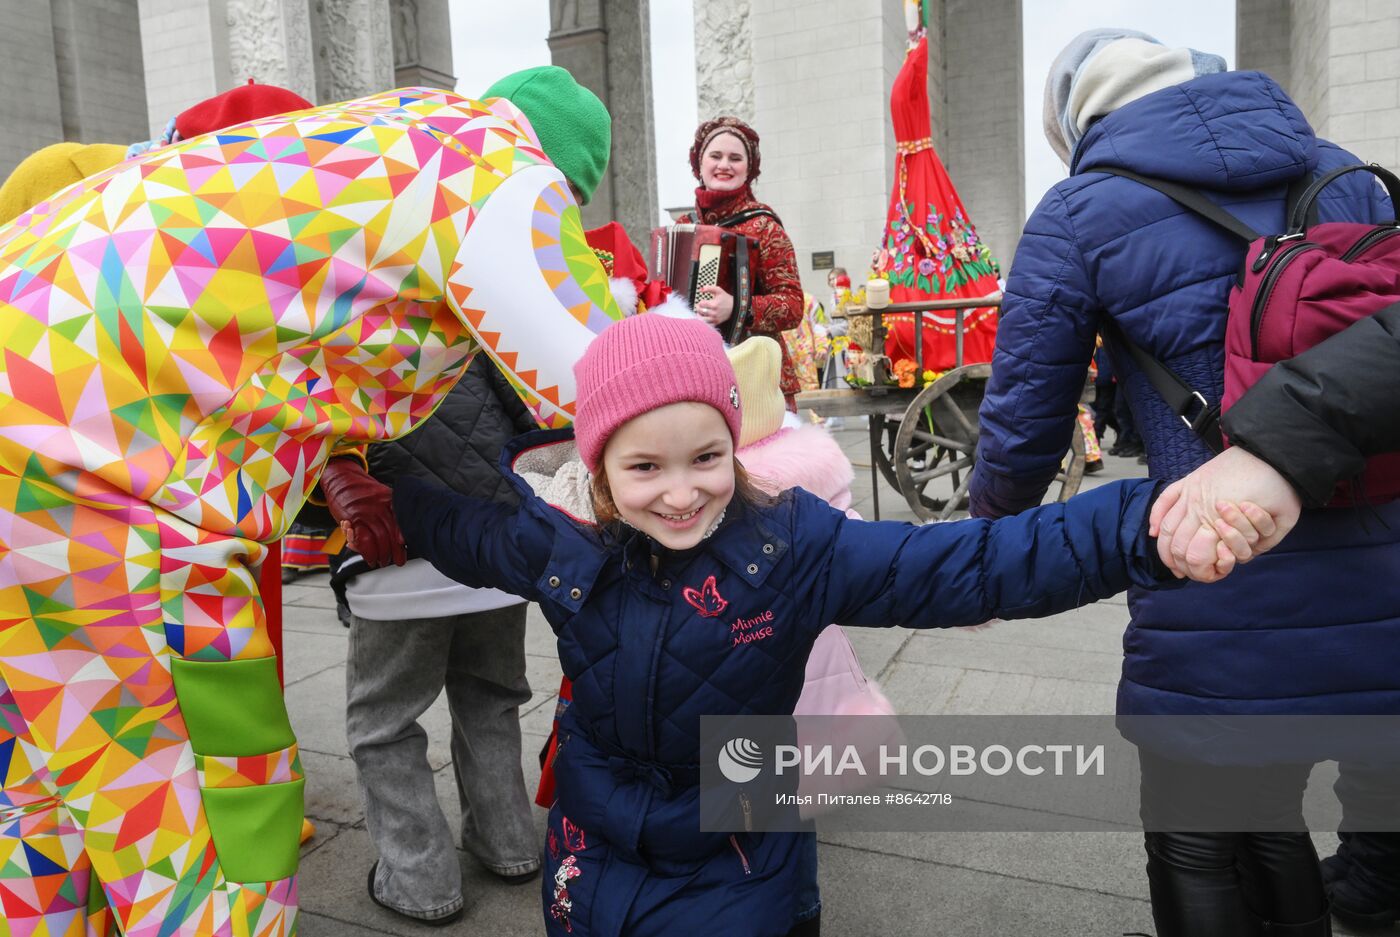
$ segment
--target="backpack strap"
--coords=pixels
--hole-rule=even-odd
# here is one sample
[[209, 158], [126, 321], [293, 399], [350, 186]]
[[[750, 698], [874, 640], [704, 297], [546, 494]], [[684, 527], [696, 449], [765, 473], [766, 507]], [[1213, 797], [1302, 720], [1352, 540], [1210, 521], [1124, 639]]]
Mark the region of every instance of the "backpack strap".
[[[1223, 450], [1223, 438], [1220, 427], [1221, 411], [1219, 403], [1213, 404], [1164, 364], [1128, 338], [1116, 321], [1107, 316], [1109, 328], [1175, 415], [1197, 434], [1214, 454]], [[1115, 167], [1098, 167], [1093, 170], [1130, 179], [1153, 189], [1247, 242], [1254, 242], [1261, 236], [1247, 224], [1197, 191], [1182, 185], [1141, 175]], [[1289, 183], [1286, 196], [1286, 217], [1291, 217], [1308, 189], [1312, 179], [1306, 173]]]
[[719, 227], [732, 227], [757, 217], [766, 216], [773, 218], [781, 227], [782, 221], [772, 209], [763, 207], [746, 210], [716, 221], [715, 225]]
[[1227, 211], [1194, 189], [1167, 181], [1145, 176], [1118, 167], [1096, 167], [1090, 171], [1115, 175], [1130, 179], [1157, 191], [1247, 242], [1256, 240], [1262, 236], [1242, 220]]
[[[1304, 197], [1313, 179], [1309, 174], [1305, 173], [1290, 182], [1286, 191], [1285, 212], [1285, 224], [1290, 224], [1297, 207]], [[1309, 205], [1306, 213], [1305, 224], [1310, 227], [1318, 222], [1318, 205], [1314, 203]]]
[[1221, 411], [1219, 403], [1212, 404], [1201, 394], [1168, 367], [1128, 338], [1116, 321], [1110, 316], [1105, 316], [1106, 328], [1125, 349], [1175, 415], [1215, 453], [1220, 453], [1224, 447], [1220, 425]]
[[1325, 188], [1339, 177], [1355, 171], [1363, 171], [1371, 173], [1379, 179], [1391, 200], [1396, 219], [1392, 224], [1400, 224], [1400, 178], [1377, 164], [1354, 164], [1337, 169], [1312, 182], [1289, 213], [1289, 234], [1300, 233], [1316, 221], [1317, 200]]

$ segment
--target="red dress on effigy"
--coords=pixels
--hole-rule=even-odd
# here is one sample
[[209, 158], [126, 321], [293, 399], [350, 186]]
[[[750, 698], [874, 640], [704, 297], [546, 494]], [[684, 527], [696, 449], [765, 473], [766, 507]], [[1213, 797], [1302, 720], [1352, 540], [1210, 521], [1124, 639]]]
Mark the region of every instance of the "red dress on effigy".
[[[891, 303], [926, 299], [976, 298], [994, 293], [999, 289], [989, 249], [981, 242], [932, 144], [930, 107], [927, 89], [927, 40], [925, 36], [909, 52], [891, 90], [891, 113], [897, 142], [896, 183], [875, 270], [889, 278]], [[951, 369], [956, 363], [955, 313], [948, 311], [925, 313], [922, 334], [924, 368], [939, 372]], [[995, 342], [997, 312], [993, 306], [964, 311], [964, 363], [990, 362]], [[885, 351], [892, 363], [915, 358], [913, 315], [886, 315], [888, 331]]]

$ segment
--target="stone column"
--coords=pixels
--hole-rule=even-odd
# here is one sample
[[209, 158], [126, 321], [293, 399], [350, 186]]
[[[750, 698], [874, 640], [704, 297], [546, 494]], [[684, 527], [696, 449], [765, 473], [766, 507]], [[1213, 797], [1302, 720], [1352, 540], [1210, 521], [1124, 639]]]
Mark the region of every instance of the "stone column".
[[813, 269], [814, 254], [832, 252], [835, 265], [847, 267], [857, 281], [866, 271], [881, 234], [893, 182], [894, 136], [888, 113], [889, 89], [904, 59], [906, 35], [902, 6], [880, 0], [856, 0], [824, 5], [818, 17], [807, 0], [710, 0], [695, 4], [696, 82], [700, 120], [731, 113], [750, 123], [761, 137], [762, 171], [754, 193], [777, 211], [794, 246], [805, 290], [824, 299], [829, 293], [826, 269]]
[[315, 49], [314, 66], [316, 99], [318, 103], [333, 103], [391, 89], [396, 86], [394, 74], [394, 44], [389, 0], [310, 0], [311, 42]]
[[[941, 155], [982, 239], [1001, 263], [1003, 272], [1008, 271], [1026, 216], [1024, 185], [1023, 69], [1021, 0], [946, 0], [944, 11], [944, 45], [945, 75], [942, 111], [946, 125], [945, 147]], [[940, 102], [933, 103], [935, 117], [940, 113]]]
[[1269, 0], [1236, 0], [1236, 34], [1235, 69], [1261, 71], [1271, 76], [1287, 90], [1291, 85], [1291, 65], [1292, 4]]
[[929, 37], [929, 80], [928, 84], [931, 107], [932, 138], [937, 152], [942, 156], [948, 145], [945, 84], [947, 39], [946, 32], [945, 0], [923, 0], [929, 9], [927, 26]]
[[653, 121], [652, 117], [648, 9], [647, 0], [550, 0], [551, 14], [550, 50], [553, 63], [569, 70], [580, 83], [597, 94], [611, 113], [613, 146], [608, 170], [583, 214], [584, 225], [591, 228], [615, 220], [621, 222], [636, 246], [645, 249], [658, 218]]
[[446, 0], [391, 0], [390, 9], [395, 71], [394, 84], [399, 87], [419, 86], [450, 90], [457, 85], [453, 70], [449, 7]]
[[87, 143], [128, 143], [148, 138], [148, 120], [138, 2], [134, 0], [52, 0], [54, 42], [65, 139]]
[[1319, 135], [1338, 143], [1364, 160], [1400, 169], [1400, 0], [1296, 0], [1286, 5], [1268, 0], [1239, 0], [1237, 7], [1237, 68], [1263, 70], [1278, 80], [1303, 111]]
[[712, 0], [693, 4], [697, 106], [700, 121], [723, 115], [733, 115], [751, 124], [755, 118], [755, 92], [754, 49], [750, 0]]
[[227, 19], [223, 0], [140, 0], [140, 22], [146, 93], [148, 129], [151, 136], [159, 134], [169, 120], [190, 106], [231, 87], [228, 50]]
[[228, 72], [220, 84], [220, 91], [245, 83], [250, 77], [257, 82], [282, 86], [314, 102], [317, 97], [316, 78], [312, 55], [311, 21], [306, 0], [224, 0], [226, 7], [225, 23], [228, 48]]
[[169, 119], [194, 104], [252, 80], [287, 88], [314, 102], [317, 98], [308, 0], [140, 0], [141, 28], [149, 120], [153, 134], [160, 132]]
[[20, 161], [43, 146], [63, 140], [62, 112], [56, 63], [53, 26], [47, 3], [36, 3], [31, 0], [0, 0], [0, 22], [5, 23], [4, 55], [0, 55], [0, 86], [8, 90], [3, 99], [5, 132], [0, 134], [0, 181], [7, 177]]
[[1291, 5], [1289, 57], [1291, 67], [1283, 88], [1293, 97], [1318, 132], [1325, 135], [1329, 114], [1329, 67], [1331, 39], [1329, 0], [1295, 0]]

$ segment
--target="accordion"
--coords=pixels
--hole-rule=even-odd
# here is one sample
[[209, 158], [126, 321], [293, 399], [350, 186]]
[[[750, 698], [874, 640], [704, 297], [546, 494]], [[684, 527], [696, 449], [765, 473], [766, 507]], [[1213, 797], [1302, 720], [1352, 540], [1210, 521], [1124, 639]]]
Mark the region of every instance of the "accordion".
[[715, 225], [679, 224], [653, 230], [649, 260], [649, 278], [666, 282], [673, 291], [683, 296], [694, 307], [701, 287], [718, 286], [733, 296], [734, 304], [732, 316], [718, 327], [724, 340], [731, 345], [741, 341], [752, 305], [753, 281], [758, 259], [758, 241], [743, 234]]

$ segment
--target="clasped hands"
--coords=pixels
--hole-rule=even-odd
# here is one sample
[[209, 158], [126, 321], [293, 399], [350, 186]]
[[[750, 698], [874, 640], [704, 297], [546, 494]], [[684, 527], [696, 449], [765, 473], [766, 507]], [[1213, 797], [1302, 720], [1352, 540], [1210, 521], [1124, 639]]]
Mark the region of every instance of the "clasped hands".
[[1159, 556], [1177, 577], [1208, 583], [1221, 579], [1237, 566], [1272, 548], [1292, 530], [1300, 515], [1301, 501], [1291, 485], [1268, 464], [1244, 450], [1234, 446], [1163, 490], [1152, 507], [1148, 532], [1156, 537]]

